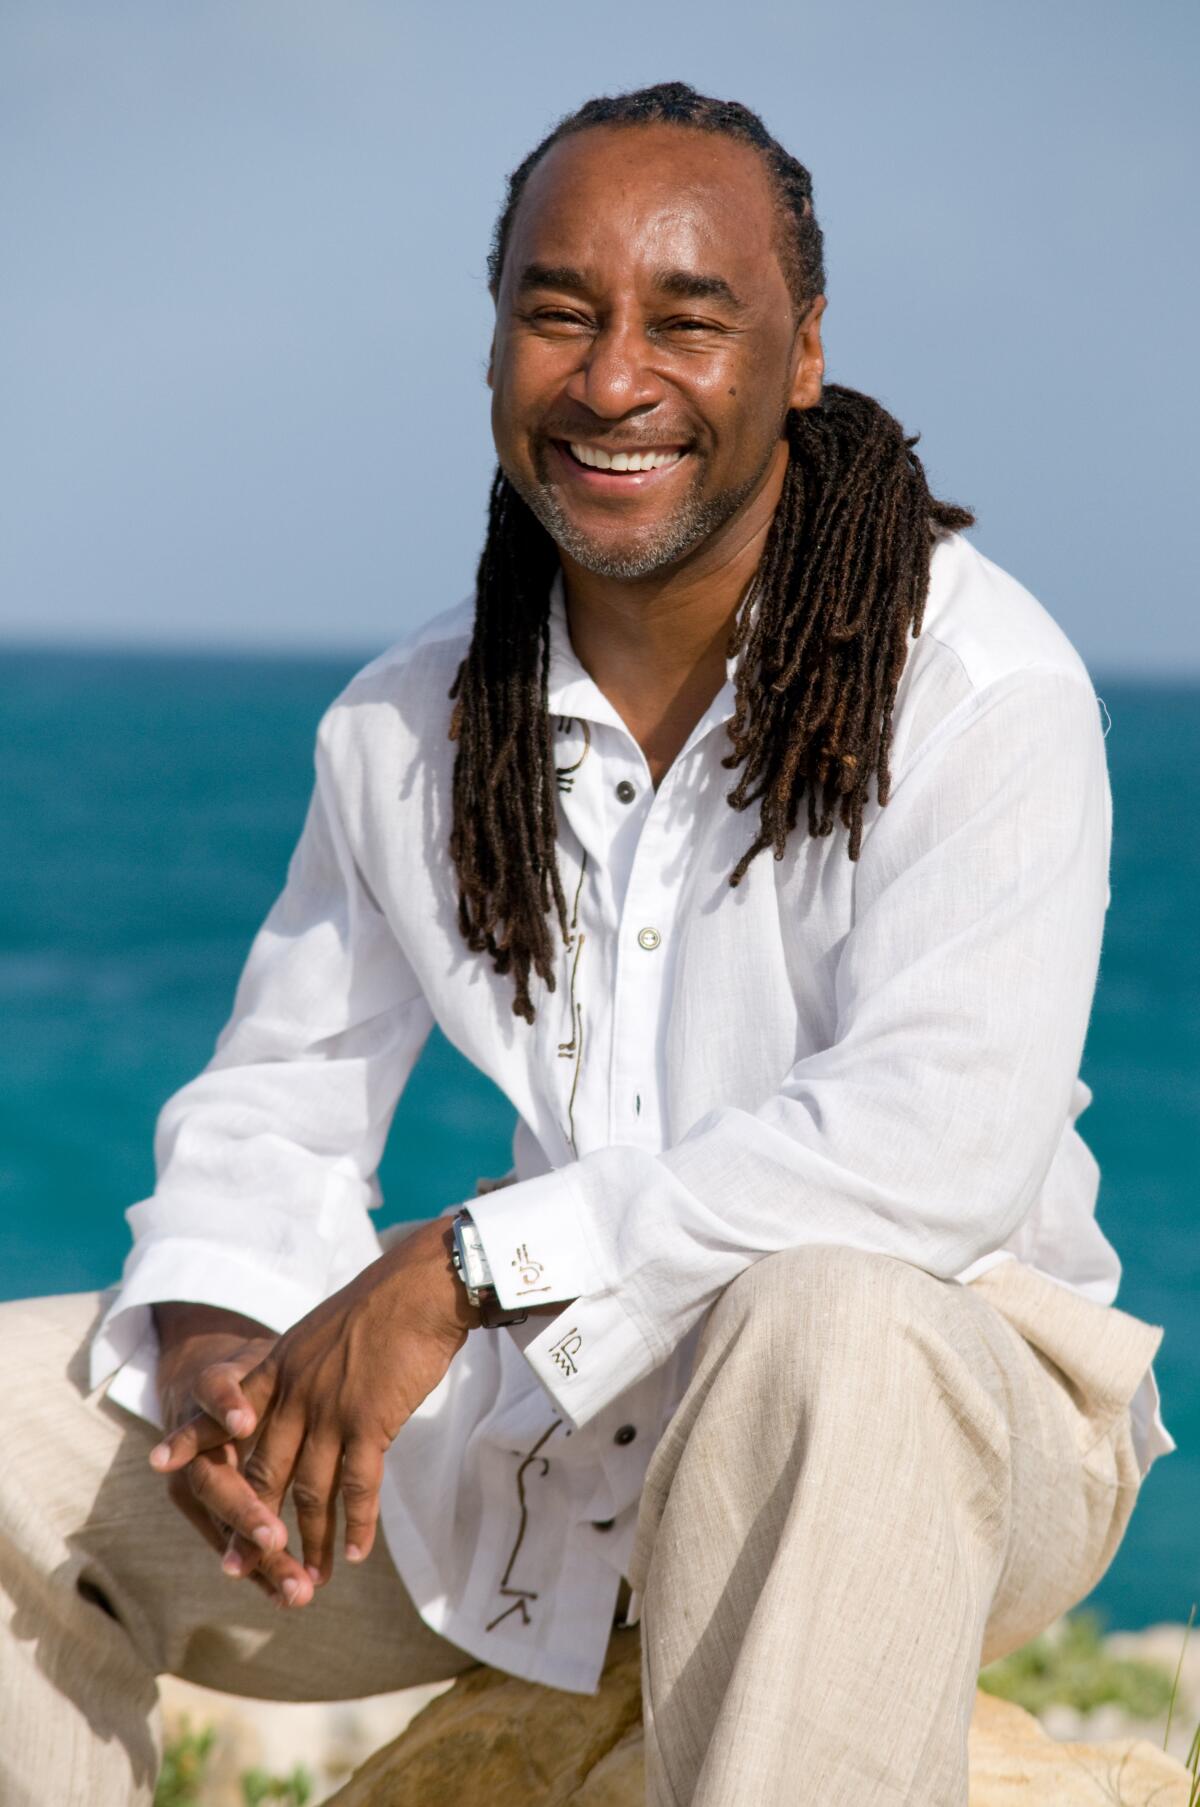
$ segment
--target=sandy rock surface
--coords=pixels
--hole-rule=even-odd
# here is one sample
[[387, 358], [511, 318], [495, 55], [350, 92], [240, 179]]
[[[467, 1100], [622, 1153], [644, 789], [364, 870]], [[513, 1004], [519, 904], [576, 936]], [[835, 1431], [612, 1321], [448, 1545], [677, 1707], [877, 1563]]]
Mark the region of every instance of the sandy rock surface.
[[[166, 1678], [162, 1683], [167, 1731], [213, 1725], [219, 1733], [200, 1799], [201, 1807], [243, 1807], [242, 1774], [255, 1768], [284, 1777], [302, 1763], [316, 1782], [312, 1801], [341, 1807], [549, 1807], [642, 1807], [644, 1788], [637, 1633], [617, 1638], [601, 1691], [594, 1698], [539, 1688], [487, 1668], [471, 1671], [458, 1681], [355, 1701], [302, 1706], [242, 1700]], [[1163, 1751], [1164, 1723], [1138, 1725], [1113, 1707], [1083, 1715], [1055, 1706], [1039, 1721], [1015, 1706], [979, 1693], [970, 1733], [971, 1807], [1187, 1807], [1189, 1779], [1181, 1764], [1200, 1714], [1200, 1633], [1193, 1633], [1184, 1656], [1168, 1756]], [[1138, 1633], [1109, 1634], [1105, 1647], [1119, 1657], [1156, 1663], [1173, 1676], [1183, 1642], [1183, 1627], [1163, 1624]]]
[[336, 1807], [464, 1807], [475, 1800], [493, 1807], [559, 1807], [584, 1802], [590, 1807], [625, 1807], [642, 1793], [641, 1743], [640, 1732], [640, 1660], [637, 1630], [616, 1634], [600, 1691], [591, 1697], [547, 1689], [484, 1667], [468, 1672], [419, 1715], [405, 1735], [372, 1758], [333, 1799]]
[[1134, 1807], [1187, 1807], [1190, 1777], [1182, 1764], [1145, 1740], [1125, 1738], [1103, 1743], [1057, 1742], [1022, 1708], [979, 1692], [976, 1699], [969, 1739], [970, 1779], [969, 1807], [1076, 1807], [1100, 1807], [1100, 1803]]
[[[550, 1692], [486, 1669], [464, 1676], [420, 1714], [404, 1735], [370, 1760], [336, 1796], [330, 1807], [450, 1807], [477, 1801], [492, 1807], [644, 1807], [637, 1634], [631, 1631], [615, 1651], [595, 1698]], [[970, 1807], [1143, 1807], [1187, 1807], [1189, 1778], [1182, 1765], [1149, 1742], [1129, 1736], [1106, 1742], [1057, 1742], [1023, 1709], [979, 1692], [970, 1729]]]

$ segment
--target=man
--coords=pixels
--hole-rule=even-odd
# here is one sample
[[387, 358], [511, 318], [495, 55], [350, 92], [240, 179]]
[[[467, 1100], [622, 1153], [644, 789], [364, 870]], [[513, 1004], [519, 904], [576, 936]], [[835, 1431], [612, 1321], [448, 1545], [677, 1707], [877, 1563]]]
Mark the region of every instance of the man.
[[[965, 1803], [967, 1727], [979, 1663], [1017, 1646], [1091, 1589], [1115, 1553], [1149, 1463], [1169, 1447], [1150, 1363], [1163, 1333], [1114, 1307], [1120, 1265], [1095, 1221], [1096, 1167], [1074, 1126], [1090, 1095], [1078, 1077], [1108, 897], [1110, 805], [1097, 703], [1083, 663], [1041, 605], [964, 541], [971, 516], [933, 498], [903, 430], [869, 398], [822, 383], [823, 252], [807, 174], [746, 110], [672, 84], [590, 104], [561, 124], [514, 175], [490, 259], [497, 318], [489, 376], [499, 466], [476, 597], [360, 672], [321, 724], [313, 801], [283, 894], [256, 940], [215, 1059], [162, 1113], [156, 1195], [130, 1212], [136, 1246], [90, 1341], [92, 1395], [79, 1379], [96, 1301], [52, 1300], [3, 1312], [7, 1630], [0, 1684], [5, 1803], [149, 1800], [157, 1672], [284, 1699], [356, 1694], [452, 1675], [479, 1658], [558, 1688], [594, 1687], [616, 1613], [640, 1620], [651, 1803]], [[433, 1021], [509, 1094], [518, 1115], [513, 1178], [381, 1251], [366, 1212], [395, 1101]]]

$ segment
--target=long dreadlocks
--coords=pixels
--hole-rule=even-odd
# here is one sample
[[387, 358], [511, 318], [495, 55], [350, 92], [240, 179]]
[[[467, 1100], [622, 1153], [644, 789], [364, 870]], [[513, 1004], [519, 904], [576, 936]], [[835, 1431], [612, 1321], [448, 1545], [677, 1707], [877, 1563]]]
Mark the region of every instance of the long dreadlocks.
[[[848, 388], [826, 384], [819, 407], [788, 413], [789, 465], [758, 573], [734, 627], [729, 651], [739, 659], [725, 767], [740, 770], [727, 800], [737, 811], [759, 803], [759, 830], [729, 878], [735, 886], [763, 849], [781, 859], [805, 798], [809, 834], [828, 836], [840, 814], [851, 861], [860, 853], [863, 809], [873, 774], [880, 805], [888, 803], [892, 708], [911, 636], [920, 634], [933, 545], [940, 534], [972, 525], [971, 513], [932, 497], [912, 439], [879, 403]], [[567, 907], [556, 860], [556, 787], [548, 709], [549, 591], [559, 561], [554, 542], [499, 470], [491, 490], [487, 536], [478, 569], [473, 638], [452, 687], [451, 737], [456, 741], [450, 849], [459, 880], [459, 927], [469, 948], [490, 955], [497, 973], [513, 975], [515, 1013], [532, 1023], [531, 974], [553, 991], [557, 935], [568, 935]], [[813, 211], [811, 178], [746, 107], [700, 95], [684, 83], [668, 83], [620, 96], [594, 99], [559, 123], [512, 174], [487, 263], [495, 298], [516, 209], [531, 172], [558, 141], [594, 126], [671, 123], [728, 136], [755, 147], [767, 168], [780, 216], [779, 251], [798, 318], [824, 290], [823, 239]]]

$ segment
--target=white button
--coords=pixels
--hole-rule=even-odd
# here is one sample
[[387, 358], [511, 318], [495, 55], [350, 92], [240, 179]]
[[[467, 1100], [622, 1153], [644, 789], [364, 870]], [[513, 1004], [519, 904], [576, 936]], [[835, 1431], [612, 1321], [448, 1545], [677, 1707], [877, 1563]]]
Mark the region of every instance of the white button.
[[654, 927], [644, 927], [638, 934], [637, 939], [641, 948], [647, 951], [653, 951], [658, 948], [661, 942], [661, 935]]

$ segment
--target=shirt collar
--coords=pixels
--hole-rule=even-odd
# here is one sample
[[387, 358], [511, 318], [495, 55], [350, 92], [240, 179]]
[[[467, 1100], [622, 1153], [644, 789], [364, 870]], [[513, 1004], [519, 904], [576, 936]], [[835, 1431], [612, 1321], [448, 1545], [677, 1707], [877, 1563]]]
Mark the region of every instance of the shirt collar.
[[[583, 667], [571, 643], [566, 612], [564, 583], [561, 569], [555, 574], [550, 593], [549, 619], [550, 645], [548, 679], [548, 711], [553, 716], [607, 723], [628, 737], [629, 731], [618, 713]], [[726, 660], [726, 681], [696, 724], [683, 751], [687, 751], [712, 729], [730, 719], [734, 712], [737, 658]]]

